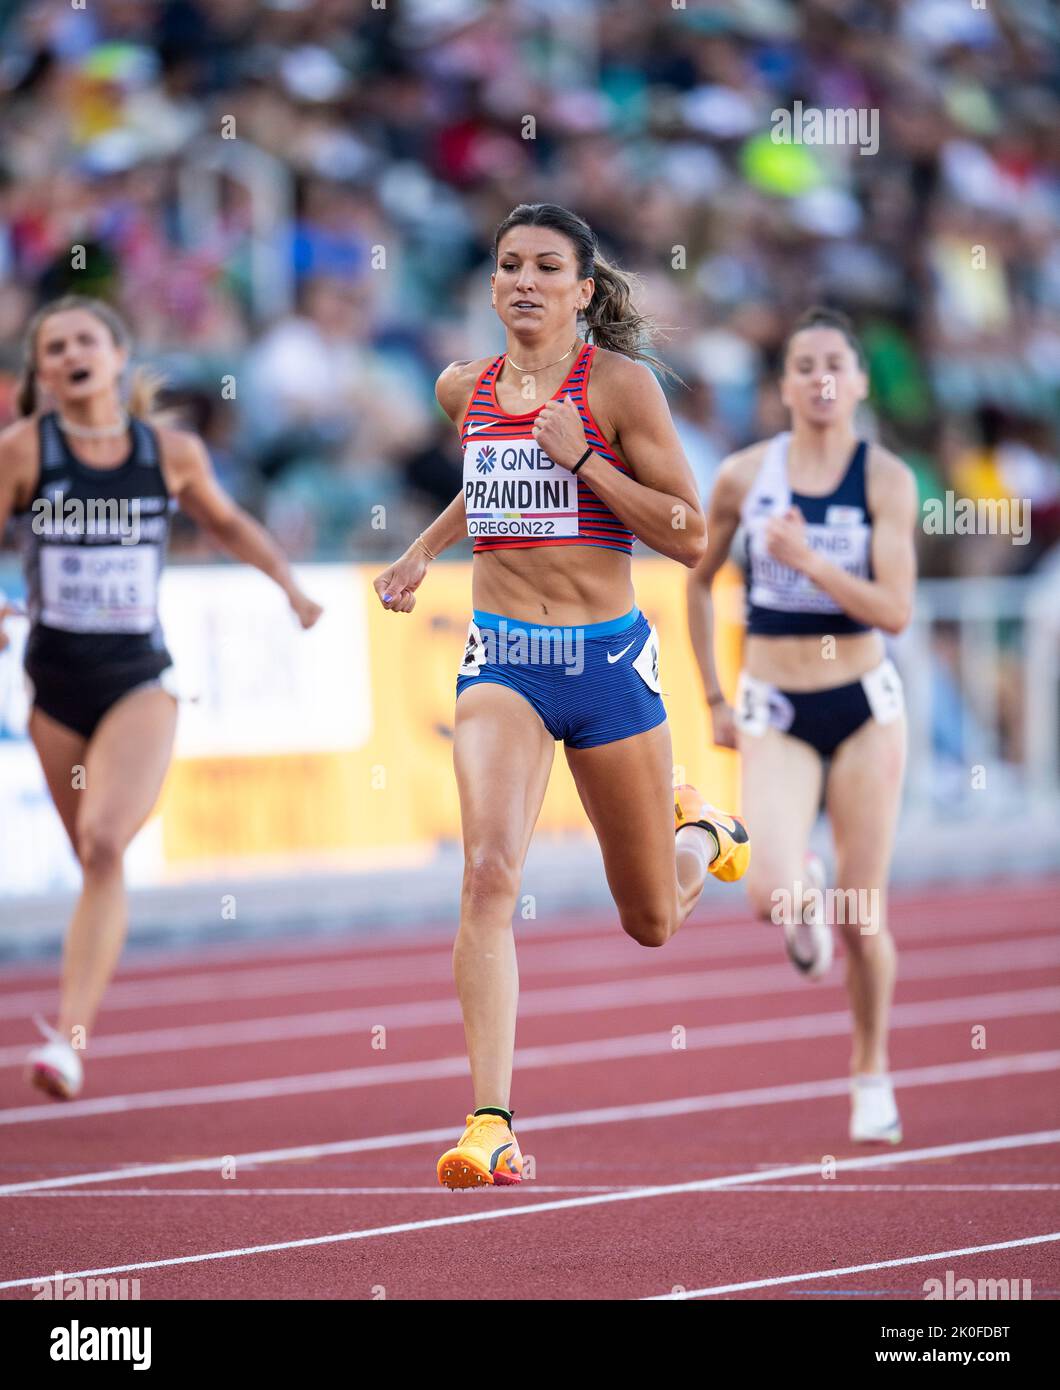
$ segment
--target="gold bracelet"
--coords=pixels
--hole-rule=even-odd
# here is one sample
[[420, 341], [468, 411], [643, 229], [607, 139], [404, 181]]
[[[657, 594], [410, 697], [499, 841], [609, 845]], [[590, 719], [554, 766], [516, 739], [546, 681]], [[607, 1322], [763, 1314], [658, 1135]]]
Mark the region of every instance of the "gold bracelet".
[[438, 557], [426, 546], [422, 533], [416, 537], [416, 541], [413, 543], [418, 543], [426, 554], [432, 561]]

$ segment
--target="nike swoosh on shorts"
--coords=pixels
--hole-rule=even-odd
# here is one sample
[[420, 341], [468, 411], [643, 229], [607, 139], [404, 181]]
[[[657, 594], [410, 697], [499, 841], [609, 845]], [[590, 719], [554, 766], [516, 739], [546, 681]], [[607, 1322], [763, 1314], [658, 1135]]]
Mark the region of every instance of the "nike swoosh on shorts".
[[634, 643], [632, 641], [628, 646], [618, 653], [613, 655], [609, 652], [607, 655], [608, 664], [613, 663], [618, 660], [629, 651]]

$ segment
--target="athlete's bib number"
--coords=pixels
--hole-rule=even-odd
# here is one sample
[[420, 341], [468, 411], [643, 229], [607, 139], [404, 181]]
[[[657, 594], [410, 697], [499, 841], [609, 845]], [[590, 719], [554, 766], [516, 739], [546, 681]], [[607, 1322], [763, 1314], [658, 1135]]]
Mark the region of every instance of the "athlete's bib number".
[[761, 738], [771, 726], [785, 733], [791, 726], [795, 712], [789, 700], [771, 684], [742, 672], [739, 679], [734, 708], [734, 723], [743, 734]]
[[464, 452], [463, 483], [468, 535], [474, 537], [576, 537], [578, 533], [578, 478], [552, 461], [533, 438], [490, 441], [488, 428], [469, 438]]
[[486, 658], [485, 646], [478, 626], [473, 620], [469, 622], [467, 639], [462, 660], [458, 672], [458, 676], [471, 677], [477, 676]]
[[656, 628], [653, 626], [643, 647], [632, 663], [633, 667], [653, 692], [657, 694], [661, 694], [659, 675], [659, 644]]
[[157, 549], [152, 546], [88, 546], [44, 545], [39, 553], [42, 595], [41, 618], [43, 625], [70, 632], [145, 634], [151, 632], [156, 624], [158, 564]]
[[898, 719], [904, 711], [904, 695], [901, 679], [892, 661], [888, 659], [875, 669], [862, 677], [862, 684], [874, 719], [881, 724], [887, 724]]

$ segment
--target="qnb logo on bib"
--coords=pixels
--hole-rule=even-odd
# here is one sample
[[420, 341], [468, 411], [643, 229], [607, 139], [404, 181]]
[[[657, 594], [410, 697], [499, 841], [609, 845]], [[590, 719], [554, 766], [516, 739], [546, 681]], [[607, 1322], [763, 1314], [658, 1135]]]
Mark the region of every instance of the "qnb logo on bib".
[[578, 536], [578, 481], [570, 472], [557, 466], [533, 439], [485, 445], [468, 444], [464, 454], [463, 486], [469, 536], [543, 538]]
[[157, 607], [158, 553], [151, 547], [79, 547], [73, 552], [67, 547], [50, 545], [41, 549], [40, 564], [42, 604], [41, 621], [47, 626], [70, 632], [119, 633], [148, 633], [155, 627]]

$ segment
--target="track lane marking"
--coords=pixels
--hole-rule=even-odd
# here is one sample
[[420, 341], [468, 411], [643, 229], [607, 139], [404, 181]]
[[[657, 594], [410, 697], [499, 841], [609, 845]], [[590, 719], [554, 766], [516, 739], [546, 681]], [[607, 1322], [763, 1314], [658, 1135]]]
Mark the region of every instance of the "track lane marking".
[[[74, 1271], [63, 1271], [66, 1278], [85, 1278], [254, 1256], [288, 1250], [301, 1249], [522, 1216], [572, 1210], [627, 1201], [635, 1201], [713, 1191], [737, 1185], [749, 1185], [820, 1173], [820, 1162], [785, 1166], [754, 1172], [572, 1198], [401, 1223], [366, 1229], [223, 1250]], [[1050, 1144], [1060, 1143], [1060, 1129], [1013, 1135], [839, 1161], [837, 1171], [853, 1171]], [[54, 1278], [54, 1273], [0, 1281], [0, 1289], [24, 1287]], [[1024, 1244], [1060, 1239], [1060, 1234], [1025, 1238]], [[846, 1273], [877, 1266], [856, 1266], [830, 1273]], [[813, 1276], [785, 1276], [776, 1282], [785, 1282]], [[946, 1258], [946, 1253], [924, 1258]], [[1006, 1244], [983, 1248], [1007, 1248]]]
[[[177, 1108], [191, 1105], [226, 1104], [402, 1084], [467, 1076], [467, 1055], [460, 1053], [448, 1057], [393, 1063], [379, 1063], [335, 1071], [133, 1093], [59, 1103], [55, 1101], [0, 1109], [0, 1126], [70, 1121], [92, 1116]], [[894, 1030], [1042, 1014], [1055, 1015], [1060, 1008], [1060, 986], [896, 1004], [891, 1008], [890, 1027]], [[684, 1052], [847, 1035], [850, 1025], [847, 1009], [841, 1011], [694, 1027], [686, 1030]], [[518, 1048], [513, 1062], [521, 1070], [582, 1065], [603, 1061], [673, 1054], [671, 1032], [660, 1028], [648, 1033]]]
[[[452, 1141], [455, 1128], [448, 1126], [418, 1131], [196, 1159], [136, 1165], [84, 1173], [35, 1179], [0, 1185], [0, 1197], [27, 1192], [189, 1172], [219, 1172], [226, 1159], [234, 1157], [237, 1167], [289, 1162]], [[813, 1082], [794, 1083], [660, 1101], [652, 1101], [531, 1117], [519, 1124], [520, 1134], [574, 1125], [585, 1126], [676, 1117], [735, 1109], [848, 1096], [849, 1076]], [[939, 1064], [891, 1072], [896, 1087], [909, 1088], [985, 1080], [1014, 1075], [1043, 1074], [1060, 1070], [1060, 1050], [973, 1061]]]
[[721, 1285], [678, 1293], [646, 1296], [639, 1301], [677, 1301], [778, 1286], [786, 1284], [911, 1265], [977, 1254], [1060, 1241], [1060, 1232], [1051, 1233], [956, 1249], [920, 1254], [844, 1267]]
[[[226, 1187], [194, 1188], [62, 1189], [24, 1193], [27, 1199], [73, 1198], [220, 1197], [394, 1195], [436, 1195], [441, 1201], [448, 1195], [437, 1185], [261, 1188], [255, 1187], [235, 1187], [229, 1182]], [[928, 1184], [839, 1184], [833, 1180], [814, 1184], [785, 1183], [730, 1187], [727, 1191], [755, 1193], [853, 1194], [878, 1193], [950, 1193], [1043, 1192], [1060, 1191], [1060, 1184], [1036, 1183]], [[607, 1192], [640, 1189], [644, 1183], [547, 1185], [534, 1181], [527, 1184], [532, 1192]]]
[[[143, 1055], [152, 1051], [173, 1052], [232, 1045], [269, 1044], [290, 1040], [345, 1035], [383, 1023], [389, 1028], [440, 1026], [461, 1021], [459, 1001], [449, 995], [441, 998], [208, 1023], [93, 1036], [90, 1046], [92, 1060]], [[697, 972], [684, 971], [649, 977], [524, 990], [520, 998], [520, 1017], [534, 1017], [626, 1007], [644, 1007], [691, 998], [696, 1000], [804, 993], [805, 983], [784, 963]], [[970, 950], [958, 947], [903, 952], [903, 982], [968, 978], [1001, 973], [1041, 972], [1052, 966], [1060, 967], [1060, 943], [1054, 937], [1026, 938]], [[27, 1044], [0, 1047], [0, 1068], [24, 1066]], [[842, 987], [838, 977], [831, 987]]]
[[[293, 994], [335, 988], [375, 987], [408, 980], [411, 965], [417, 958], [416, 979], [451, 979], [451, 941], [433, 939], [401, 957], [350, 954], [345, 960], [325, 958], [284, 965], [247, 965], [248, 951], [234, 959], [231, 970], [213, 971], [211, 961], [191, 973], [161, 977], [149, 971], [149, 961], [137, 966], [145, 976], [128, 978], [120, 973], [109, 988], [105, 1008], [110, 1012], [188, 1003], [226, 1002], [234, 998], [284, 997], [288, 980]], [[620, 969], [628, 958], [632, 972], [638, 957], [622, 949], [628, 945], [616, 925], [605, 924], [591, 934], [555, 941], [566, 929], [535, 926], [533, 935], [519, 935], [518, 943], [525, 974], [547, 974], [591, 968], [601, 960], [600, 947], [614, 945], [614, 965]], [[685, 960], [721, 959], [776, 952], [777, 946], [767, 926], [746, 917], [702, 922], [703, 932], [693, 927], [682, 940], [681, 950]], [[968, 902], [957, 899], [939, 904], [928, 924], [901, 922], [904, 947], [913, 950], [911, 937], [932, 946], [942, 937], [968, 938], [1003, 933], [1013, 920], [1011, 907], [996, 918], [967, 919]], [[51, 983], [34, 989], [0, 993], [0, 1019], [19, 1018], [55, 1007], [58, 997], [57, 985]], [[1023, 927], [1048, 940], [1055, 935], [1045, 920]], [[313, 954], [304, 945], [290, 954]], [[534, 960], [538, 952], [551, 952], [546, 960]], [[348, 967], [351, 978], [345, 982], [343, 968]]]

